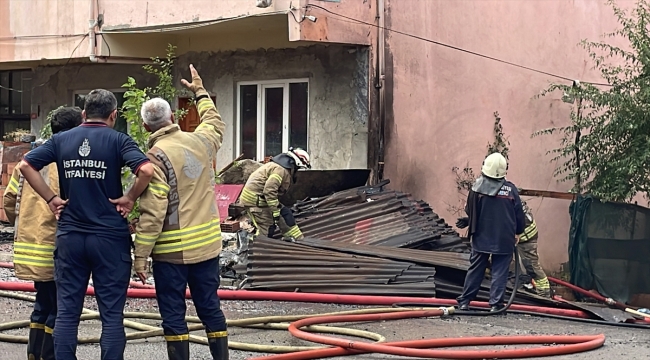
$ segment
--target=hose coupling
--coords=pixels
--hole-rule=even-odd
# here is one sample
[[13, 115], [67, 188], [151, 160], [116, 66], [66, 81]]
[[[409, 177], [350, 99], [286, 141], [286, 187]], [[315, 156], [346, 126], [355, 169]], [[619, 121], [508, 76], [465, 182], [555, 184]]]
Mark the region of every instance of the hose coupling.
[[439, 309], [443, 312], [442, 316], [448, 316], [453, 313], [453, 306], [452, 308], [446, 307], [439, 307]]
[[605, 301], [607, 305], [615, 305], [616, 303], [616, 301], [614, 299], [610, 298], [606, 298]]

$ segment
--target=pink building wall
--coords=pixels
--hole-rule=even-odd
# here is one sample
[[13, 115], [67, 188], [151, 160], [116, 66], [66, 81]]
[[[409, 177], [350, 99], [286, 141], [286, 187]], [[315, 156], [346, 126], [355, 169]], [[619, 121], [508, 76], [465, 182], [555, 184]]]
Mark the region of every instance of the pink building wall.
[[[392, 93], [387, 95], [389, 112], [387, 118], [386, 139], [385, 178], [391, 179], [393, 185], [428, 201], [452, 225], [457, 217], [448, 210], [449, 204], [462, 205], [451, 167], [464, 167], [467, 162], [479, 174], [487, 143], [492, 140], [493, 112], [500, 112], [504, 130], [510, 141], [510, 166], [508, 178], [521, 188], [562, 191], [569, 190], [570, 184], [559, 184], [552, 176], [554, 166], [545, 152], [559, 145], [557, 139], [546, 137], [530, 138], [533, 132], [550, 127], [567, 124], [571, 105], [561, 102], [559, 93], [539, 100], [532, 98], [552, 82], [572, 83], [405, 36], [388, 31], [387, 36], [387, 62], [388, 84], [392, 83]], [[387, 0], [387, 27], [544, 71], [586, 81], [602, 81], [594, 71], [585, 51], [576, 45], [583, 39], [599, 40], [601, 34], [613, 31], [617, 26], [611, 8], [599, 0], [543, 1], [461, 0]], [[533, 199], [527, 202], [532, 206], [540, 231], [539, 251], [543, 267], [551, 272], [559, 271], [562, 264], [568, 261], [569, 200]], [[634, 1], [618, 1], [623, 6], [632, 5]]]

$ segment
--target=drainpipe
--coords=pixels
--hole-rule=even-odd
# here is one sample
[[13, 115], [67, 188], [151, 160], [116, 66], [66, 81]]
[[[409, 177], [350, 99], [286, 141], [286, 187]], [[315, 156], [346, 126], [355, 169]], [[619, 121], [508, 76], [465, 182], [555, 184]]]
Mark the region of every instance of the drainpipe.
[[378, 182], [383, 180], [384, 160], [384, 136], [386, 116], [385, 101], [385, 91], [384, 87], [385, 79], [385, 11], [385, 0], [377, 0], [377, 16], [378, 22], [377, 45], [377, 69], [375, 86], [378, 90], [379, 135], [379, 140], [377, 172], [376, 177]]
[[95, 8], [96, 0], [90, 0], [89, 15], [89, 34], [88, 32], [89, 38], [89, 60], [94, 63], [98, 62], [96, 52], [96, 33], [95, 28], [97, 24], [95, 13]]

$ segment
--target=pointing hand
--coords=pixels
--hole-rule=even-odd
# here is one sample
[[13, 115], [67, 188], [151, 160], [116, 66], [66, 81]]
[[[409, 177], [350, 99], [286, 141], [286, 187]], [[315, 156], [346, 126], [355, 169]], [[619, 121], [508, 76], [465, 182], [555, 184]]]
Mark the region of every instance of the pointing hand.
[[194, 67], [195, 66], [191, 65], [189, 66], [192, 78], [192, 82], [191, 83], [184, 79], [181, 80], [181, 83], [190, 90], [195, 93], [200, 90], [204, 88], [202, 82], [202, 80], [197, 71]]

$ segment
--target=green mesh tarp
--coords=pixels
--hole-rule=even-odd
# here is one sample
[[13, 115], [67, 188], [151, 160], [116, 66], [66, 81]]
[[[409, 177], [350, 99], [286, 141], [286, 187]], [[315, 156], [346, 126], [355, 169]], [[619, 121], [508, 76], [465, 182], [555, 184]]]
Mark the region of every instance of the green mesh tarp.
[[570, 206], [571, 220], [569, 251], [571, 283], [586, 289], [596, 289], [603, 295], [626, 303], [636, 294], [650, 294], [650, 209], [638, 205], [602, 202], [589, 196], [579, 196]]

